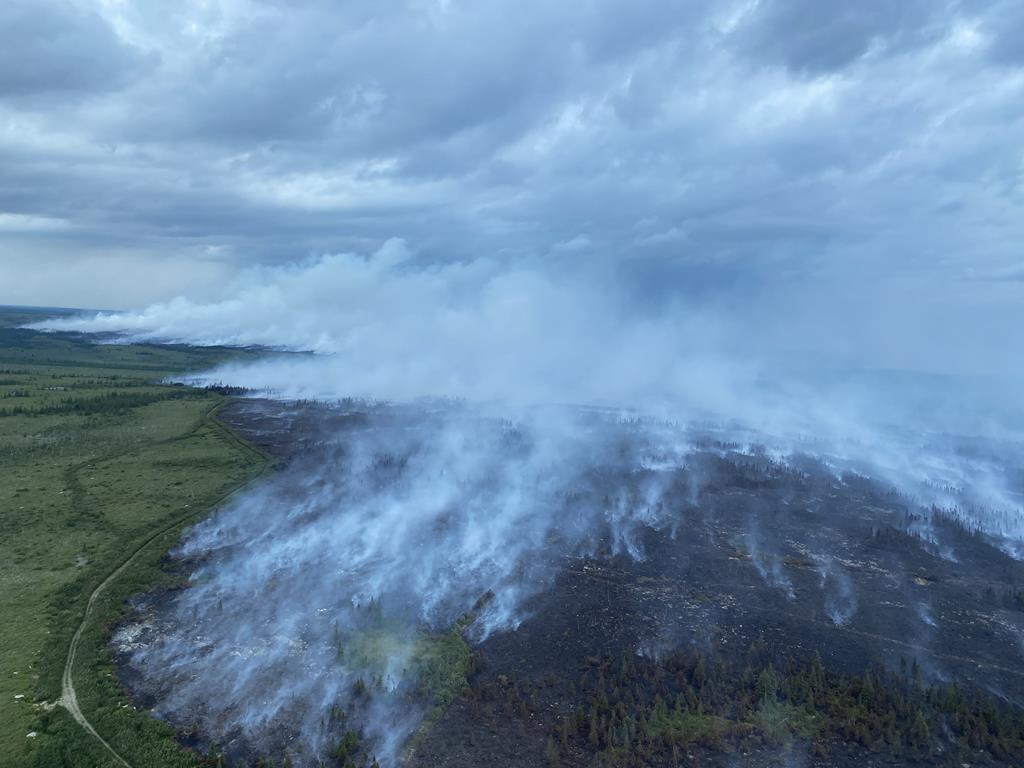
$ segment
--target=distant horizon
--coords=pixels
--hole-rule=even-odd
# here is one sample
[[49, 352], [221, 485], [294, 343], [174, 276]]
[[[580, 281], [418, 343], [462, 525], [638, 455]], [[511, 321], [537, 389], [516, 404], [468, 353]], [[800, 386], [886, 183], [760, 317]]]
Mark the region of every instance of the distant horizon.
[[13, 309], [43, 311], [78, 312], [119, 312], [124, 310], [112, 309], [105, 309], [81, 307], [71, 307], [49, 306], [18, 304], [0, 304], [0, 309]]
[[[1024, 15], [1016, 2], [856, 2], [837, 9], [818, 0], [717, 0], [705, 3], [406, 2], [363, 5], [183, 0], [167, 15], [141, 0], [113, 3], [7, 0], [0, 29], [1, 100], [8, 128], [0, 138], [0, 174], [10, 180], [0, 206], [0, 299], [15, 305], [65, 308], [116, 306], [167, 325], [167, 305], [237, 330], [244, 319], [225, 317], [231, 303], [244, 304], [256, 332], [268, 322], [320, 342], [305, 306], [332, 307], [352, 325], [325, 329], [326, 343], [381, 335], [407, 309], [410, 332], [483, 355], [536, 326], [577, 334], [551, 361], [571, 359], [573, 346], [597, 347], [619, 328], [679, 328], [690, 354], [710, 345], [730, 361], [834, 358], [857, 366], [1024, 378], [1024, 288], [1024, 201], [1018, 148], [1024, 140]], [[517, 327], [491, 320], [511, 306]]]

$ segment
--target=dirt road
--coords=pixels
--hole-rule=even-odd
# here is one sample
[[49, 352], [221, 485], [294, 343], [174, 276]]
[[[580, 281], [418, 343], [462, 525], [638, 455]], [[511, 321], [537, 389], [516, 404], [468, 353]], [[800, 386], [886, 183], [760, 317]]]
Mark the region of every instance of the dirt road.
[[[96, 730], [86, 717], [79, 706], [74, 685], [73, 674], [76, 656], [81, 637], [97, 600], [108, 587], [152, 543], [172, 530], [179, 528], [191, 519], [207, 514], [245, 487], [247, 483], [226, 494], [209, 508], [202, 510], [192, 510], [154, 533], [142, 543], [92, 591], [87, 602], [86, 609], [69, 645], [63, 673], [61, 698], [57, 703], [65, 708], [80, 725], [104, 747], [116, 764], [125, 768], [135, 768], [112, 747]], [[264, 465], [256, 477], [268, 471], [271, 466], [269, 457], [242, 440], [230, 429], [214, 418], [223, 403], [217, 405], [204, 415], [202, 422], [213, 425], [234, 442], [259, 456]]]

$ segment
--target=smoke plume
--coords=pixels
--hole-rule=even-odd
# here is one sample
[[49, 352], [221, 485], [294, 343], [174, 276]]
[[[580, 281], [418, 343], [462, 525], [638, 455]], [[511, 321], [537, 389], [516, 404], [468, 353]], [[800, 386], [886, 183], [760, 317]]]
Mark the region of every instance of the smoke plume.
[[[818, 369], [757, 344], [757, 334], [728, 314], [668, 301], [642, 307], [607, 274], [486, 261], [420, 265], [398, 240], [371, 256], [337, 255], [246, 273], [215, 303], [197, 304], [183, 298], [146, 309], [48, 321], [45, 329], [108, 334], [108, 339], [270, 347], [257, 362], [229, 365], [188, 378], [189, 383], [240, 385], [283, 400], [317, 399], [345, 414], [345, 397], [368, 400], [338, 430], [315, 435], [315, 461], [297, 460], [272, 480], [247, 492], [188, 534], [177, 556], [192, 564], [191, 584], [177, 596], [165, 632], [133, 653], [132, 665], [164, 687], [156, 712], [178, 723], [198, 716], [210, 740], [253, 744], [311, 762], [346, 728], [361, 730], [383, 763], [392, 764], [425, 711], [445, 697], [445, 633], [459, 630], [475, 641], [518, 627], [531, 597], [545, 590], [566, 558], [603, 554], [644, 560], [644, 530], [685, 538], [689, 511], [700, 507], [707, 445], [789, 473], [810, 462], [840, 483], [866, 477], [900, 495], [914, 511], [914, 534], [944, 557], [956, 557], [936, 532], [935, 520], [950, 520], [990, 538], [1015, 558], [1024, 552], [1021, 445], [1013, 412], [987, 390], [921, 376]], [[797, 589], [781, 563], [782, 544], [759, 521], [768, 510], [751, 509], [748, 531], [738, 542], [766, 583], [792, 601]], [[832, 552], [810, 552], [824, 612], [837, 627], [852, 622], [862, 600]]]

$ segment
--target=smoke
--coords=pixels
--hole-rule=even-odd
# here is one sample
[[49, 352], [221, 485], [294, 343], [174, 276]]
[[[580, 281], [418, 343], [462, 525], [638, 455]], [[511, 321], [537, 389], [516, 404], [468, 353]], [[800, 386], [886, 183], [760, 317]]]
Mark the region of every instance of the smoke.
[[815, 558], [820, 578], [819, 586], [826, 598], [825, 609], [830, 621], [837, 626], [843, 626], [849, 623], [857, 609], [857, 599], [852, 580], [841, 568], [836, 566], [833, 558], [828, 555], [822, 555]]
[[[434, 397], [507, 404], [571, 403], [622, 407], [683, 422], [701, 421], [731, 428], [736, 441], [760, 445], [780, 458], [797, 452], [834, 457], [837, 471], [852, 471], [890, 483], [925, 503], [963, 515], [994, 535], [1016, 540], [1022, 537], [1020, 481], [1006, 483], [1005, 458], [1020, 455], [1022, 418], [1012, 382], [852, 368], [809, 354], [814, 331], [793, 326], [785, 347], [758, 330], [772, 322], [767, 307], [755, 304], [746, 309], [669, 298], [662, 292], [641, 292], [608, 266], [487, 259], [449, 263], [422, 262], [401, 240], [390, 240], [370, 256], [336, 253], [285, 266], [249, 268], [224, 289], [221, 300], [199, 305], [183, 297], [136, 312], [105, 313], [51, 320], [33, 327], [98, 334], [129, 341], [168, 341], [306, 351], [305, 355], [269, 355], [253, 363], [227, 365], [191, 379], [196, 384], [216, 382], [262, 390], [282, 398], [334, 399], [348, 397], [395, 401]], [[1001, 510], [1004, 517], [979, 520], [972, 507]]]
[[938, 627], [938, 623], [934, 616], [928, 603], [923, 601], [914, 603], [914, 608], [917, 615], [928, 627], [933, 628]]
[[[345, 727], [358, 728], [384, 764], [394, 764], [399, 748], [434, 700], [446, 670], [423, 667], [456, 624], [477, 642], [498, 631], [514, 630], [524, 618], [527, 600], [551, 582], [564, 558], [594, 555], [605, 545], [611, 554], [642, 560], [641, 528], [666, 528], [672, 515], [662, 501], [672, 489], [685, 487], [685, 466], [664, 464], [665, 451], [676, 451], [683, 436], [676, 430], [629, 421], [612, 414], [559, 409], [532, 410], [511, 421], [460, 407], [416, 412], [380, 408], [363, 415], [357, 426], [322, 435], [315, 467], [299, 461], [269, 483], [241, 497], [189, 533], [177, 556], [196, 559], [189, 588], [177, 595], [166, 633], [135, 651], [130, 663], [169, 691], [155, 712], [182, 725], [201, 717], [215, 742], [230, 745], [236, 736], [270, 753], [287, 747], [276, 728], [287, 719], [307, 752], [291, 755], [299, 761], [325, 753], [339, 725], [325, 720], [325, 712], [338, 711]], [[662, 464], [657, 471], [642, 468], [653, 460]]]
[[780, 555], [781, 549], [776, 542], [769, 545], [759, 523], [759, 516], [755, 513], [749, 521], [744, 543], [748, 553], [759, 575], [768, 585], [781, 591], [789, 601], [793, 601], [796, 595], [793, 583], [784, 570]]
[[[119, 340], [258, 346], [307, 354], [266, 354], [253, 363], [227, 365], [186, 380], [249, 387], [285, 400], [362, 398], [394, 405], [361, 409], [359, 419], [316, 437], [315, 461], [298, 462], [191, 531], [178, 554], [194, 563], [190, 585], [175, 598], [174, 618], [161, 638], [136, 650], [131, 663], [167, 690], [156, 711], [176, 723], [198, 717], [217, 744], [249, 743], [311, 762], [347, 727], [362, 730], [383, 764], [394, 763], [404, 742], [444, 689], [445, 639], [454, 626], [478, 641], [496, 632], [514, 631], [566, 558], [602, 553], [643, 561], [645, 530], [687, 536], [684, 510], [700, 507], [707, 454], [741, 455], [770, 472], [798, 472], [807, 461], [826, 471], [836, 487], [865, 478], [893, 489], [913, 512], [913, 534], [949, 559], [956, 558], [935, 522], [947, 521], [989, 537], [1016, 558], [1024, 547], [1022, 445], [1013, 410], [986, 388], [924, 377], [817, 369], [760, 344], [755, 318], [664, 300], [646, 304], [602, 270], [491, 261], [423, 265], [397, 240], [370, 257], [332, 254], [290, 266], [249, 270], [211, 304], [180, 298], [148, 309], [47, 321], [45, 329], [116, 335]], [[742, 545], [763, 580], [792, 601], [799, 596], [761, 509], [752, 509]], [[855, 620], [859, 603], [852, 580], [830, 555], [816, 555], [819, 588], [829, 620], [839, 627]]]
[[597, 276], [570, 276], [532, 266], [511, 268], [483, 258], [470, 263], [418, 266], [402, 241], [390, 241], [370, 258], [349, 254], [325, 256], [287, 267], [251, 269], [226, 290], [223, 301], [196, 305], [184, 297], [134, 313], [113, 313], [41, 323], [47, 329], [121, 334], [122, 339], [141, 341], [179, 341], [204, 345], [254, 345], [314, 352], [317, 356], [274, 359], [241, 368], [230, 366], [214, 373], [226, 382], [271, 388], [285, 397], [334, 397], [339, 395], [404, 400], [424, 396], [536, 402], [634, 403], [641, 398], [652, 404], [687, 400], [695, 407], [726, 404], [717, 392], [725, 382], [752, 376], [750, 369], [714, 353], [718, 329], [709, 316], [667, 308], [647, 315], [634, 311]]

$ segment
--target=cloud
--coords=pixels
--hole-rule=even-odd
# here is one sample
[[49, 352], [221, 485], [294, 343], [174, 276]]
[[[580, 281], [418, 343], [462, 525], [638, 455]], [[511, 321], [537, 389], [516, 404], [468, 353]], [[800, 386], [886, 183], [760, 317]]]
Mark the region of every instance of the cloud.
[[[859, 3], [848, 7], [777, 0], [674, 4], [599, 0], [568, 4], [391, 2], [368, 5], [220, 0], [209, 2], [38, 5], [39, 18], [95, 27], [94, 35], [52, 36], [59, 50], [25, 49], [17, 55], [37, 74], [62, 61], [84, 80], [72, 91], [53, 76], [51, 90], [0, 101], [0, 212], [23, 221], [61, 221], [60, 229], [0, 232], [6, 271], [0, 301], [53, 303], [45, 275], [79, 261], [81, 278], [59, 303], [127, 306], [191, 295], [207, 299], [245, 269], [343, 253], [372, 253], [394, 237], [407, 242], [417, 264], [500, 262], [509, 273], [539, 263], [615, 280], [638, 313], [677, 302], [737, 317], [741, 325], [794, 341], [794, 353], [820, 352], [840, 332], [863, 364], [999, 372], [1008, 357], [989, 329], [1016, 317], [1004, 287], [961, 279], [967, 270], [995, 270], [1017, 258], [1022, 232], [1019, 147], [1024, 121], [1024, 77], [1005, 51], [1016, 14], [1014, 3]], [[112, 288], [99, 264], [115, 256], [145, 264]], [[963, 327], [954, 355], [916, 317]], [[144, 277], [148, 268], [180, 276], [163, 286]], [[21, 24], [42, 24], [19, 2]]]
[[985, 26], [991, 37], [990, 52], [995, 62], [1005, 65], [1019, 67], [1024, 65], [1024, 11], [1018, 3], [1010, 2], [997, 3], [994, 10], [985, 20]]
[[808, 0], [770, 0], [752, 3], [752, 10], [743, 16], [736, 34], [736, 41], [745, 54], [760, 57], [769, 62], [780, 62], [798, 73], [816, 75], [839, 71], [871, 52], [888, 55], [931, 43], [942, 36], [957, 5], [930, 0], [910, 0], [894, 3], [883, 0], [869, 0], [840, 6]]
[[147, 61], [140, 51], [122, 41], [101, 13], [68, 0], [7, 0], [0, 9], [0, 98], [25, 97], [44, 95], [68, 97], [73, 95], [119, 89], [140, 74]]

